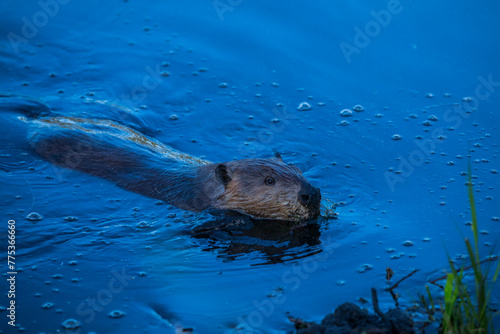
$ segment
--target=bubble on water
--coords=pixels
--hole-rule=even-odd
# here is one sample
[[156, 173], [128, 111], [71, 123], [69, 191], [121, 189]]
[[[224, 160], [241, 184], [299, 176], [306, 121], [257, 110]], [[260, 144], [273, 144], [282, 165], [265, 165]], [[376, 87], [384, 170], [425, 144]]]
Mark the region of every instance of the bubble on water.
[[493, 221], [500, 221], [500, 217], [497, 217], [495, 216], [490, 219]]
[[448, 161], [447, 164], [448, 166], [452, 166], [456, 164], [455, 163], [454, 161]]
[[359, 105], [355, 105], [352, 109], [356, 112], [362, 112], [364, 111], [364, 107], [358, 104]]
[[394, 134], [392, 137], [392, 140], [401, 140], [402, 138], [402, 136], [398, 134]]
[[425, 242], [429, 242], [432, 240], [430, 239], [432, 238], [427, 237], [423, 238], [423, 241]]
[[162, 77], [168, 77], [170, 76], [170, 72], [166, 71], [161, 71], [160, 74]]
[[170, 120], [178, 120], [178, 116], [176, 114], [172, 114], [171, 116], [170, 114]]
[[388, 253], [394, 253], [396, 250], [393, 248], [387, 248], [386, 251]]
[[463, 97], [462, 100], [464, 102], [472, 102], [472, 98], [470, 97]]
[[373, 269], [373, 265], [369, 264], [363, 264], [356, 270], [360, 273], [363, 273], [372, 269]]
[[336, 283], [337, 285], [342, 286], [346, 284], [346, 281], [342, 280], [338, 280]]
[[383, 114], [377, 113], [379, 114], [375, 114], [374, 117], [378, 118], [382, 118], [383, 116]]
[[223, 82], [219, 84], [219, 88], [227, 88], [228, 86], [229, 85], [225, 82]]
[[425, 126], [432, 126], [432, 122], [428, 120], [424, 121], [422, 124]]
[[481, 234], [485, 235], [489, 234], [489, 231], [485, 230], [481, 230], [480, 233]]
[[438, 117], [434, 115], [430, 115], [428, 118], [429, 120], [434, 121], [438, 121]]
[[445, 206], [446, 204], [446, 202], [442, 201], [440, 202], [439, 203], [440, 206]]
[[81, 324], [78, 320], [72, 319], [66, 319], [62, 324], [63, 327], [68, 330], [72, 330], [76, 329], [81, 326]]
[[413, 119], [415, 119], [419, 117], [415, 114], [411, 114], [409, 117]]
[[111, 318], [120, 318], [124, 316], [125, 314], [125, 312], [120, 310], [114, 310], [112, 311], [107, 315]]
[[41, 306], [43, 310], [44, 309], [50, 309], [54, 307], [54, 304], [50, 302], [46, 302], [48, 303], [45, 303]]
[[208, 68], [204, 67], [202, 67], [197, 70], [200, 72], [207, 72], [208, 70]]
[[426, 93], [425, 96], [427, 98], [433, 98], [434, 96], [434, 94], [430, 93]]
[[349, 124], [349, 122], [345, 120], [344, 120], [340, 122], [340, 125], [344, 126], [348, 126]]
[[345, 117], [353, 116], [351, 115], [353, 114], [352, 110], [348, 109], [344, 109], [340, 111], [340, 116]]
[[36, 212], [32, 212], [26, 216], [26, 219], [30, 221], [41, 221], [43, 218], [44, 217], [40, 214]]
[[451, 97], [451, 94], [449, 93], [444, 93], [444, 95], [442, 96], [449, 98], [447, 97]]
[[279, 84], [275, 82], [274, 82], [270, 84], [272, 85], [270, 86], [275, 87], [279, 87]]
[[143, 277], [147, 276], [149, 274], [146, 272], [142, 272], [144, 271], [140, 272], [139, 271], [138, 276]]
[[65, 217], [62, 219], [68, 222], [73, 222], [78, 220], [78, 218], [73, 216], [69, 216]]
[[398, 253], [400, 254], [395, 254], [391, 256], [390, 255], [390, 259], [398, 259], [405, 255], [405, 253], [403, 252]]
[[307, 111], [312, 109], [311, 105], [310, 104], [306, 102], [301, 102], [303, 103], [300, 103], [297, 109], [297, 110], [302, 111]]
[[146, 221], [142, 221], [138, 223], [137, 226], [137, 227], [142, 228], [150, 227], [149, 226], [149, 225]]
[[403, 242], [402, 245], [408, 247], [409, 247], [413, 246], [413, 242], [409, 240], [407, 240]]
[[490, 172], [494, 174], [498, 174], [498, 171], [495, 169], [491, 169]]
[[163, 61], [161, 64], [162, 67], [166, 67], [170, 66], [170, 63], [166, 61]]
[[59, 274], [52, 275], [52, 278], [57, 279], [62, 279], [63, 277], [64, 276], [60, 274]]

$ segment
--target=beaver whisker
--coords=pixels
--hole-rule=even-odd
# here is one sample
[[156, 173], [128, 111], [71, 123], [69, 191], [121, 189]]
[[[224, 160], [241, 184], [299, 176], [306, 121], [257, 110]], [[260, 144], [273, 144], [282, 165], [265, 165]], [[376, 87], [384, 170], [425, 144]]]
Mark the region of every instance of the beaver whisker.
[[335, 211], [338, 205], [334, 201], [324, 197], [323, 196], [320, 208], [321, 212], [321, 216], [328, 219], [331, 218], [336, 218], [338, 215], [337, 211], [336, 213]]

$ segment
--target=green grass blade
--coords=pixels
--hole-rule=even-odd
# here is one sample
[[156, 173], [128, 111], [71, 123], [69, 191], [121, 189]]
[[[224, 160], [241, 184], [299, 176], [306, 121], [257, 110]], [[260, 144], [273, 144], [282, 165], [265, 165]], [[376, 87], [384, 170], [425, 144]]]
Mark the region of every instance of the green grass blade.
[[476, 211], [473, 190], [472, 179], [472, 175], [470, 162], [469, 160], [468, 167], [468, 194], [471, 211], [471, 217], [472, 225], [471, 225], [473, 233], [474, 239], [475, 253], [476, 257], [476, 261], [479, 262], [478, 236], [478, 227]]

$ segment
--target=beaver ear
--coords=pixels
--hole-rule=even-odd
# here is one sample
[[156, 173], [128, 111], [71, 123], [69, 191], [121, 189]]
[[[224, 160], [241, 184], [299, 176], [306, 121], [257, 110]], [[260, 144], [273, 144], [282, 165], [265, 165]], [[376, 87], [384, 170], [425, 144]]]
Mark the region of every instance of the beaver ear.
[[278, 151], [275, 151], [274, 154], [274, 158], [280, 160], [278, 161], [282, 161], [282, 157]]
[[218, 181], [226, 187], [227, 185], [231, 180], [232, 179], [230, 175], [229, 176], [230, 170], [226, 165], [221, 163], [216, 166], [215, 171], [216, 177]]

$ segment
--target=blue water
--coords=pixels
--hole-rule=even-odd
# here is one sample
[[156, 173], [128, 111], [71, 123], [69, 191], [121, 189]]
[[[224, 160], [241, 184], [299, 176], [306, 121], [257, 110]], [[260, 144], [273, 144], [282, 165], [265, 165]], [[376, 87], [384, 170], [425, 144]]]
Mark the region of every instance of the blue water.
[[[16, 329], [7, 324], [8, 297], [0, 298], [1, 332], [56, 333], [67, 318], [80, 321], [80, 333], [174, 333], [190, 327], [196, 333], [292, 333], [288, 315], [316, 322], [343, 302], [370, 298], [370, 287], [377, 287], [383, 311], [395, 306], [389, 293], [384, 291], [386, 267], [395, 271], [394, 282], [416, 269], [421, 270], [398, 287], [401, 307], [411, 306], [430, 278], [439, 277], [447, 267], [447, 254], [467, 266], [463, 237], [471, 235], [465, 171], [470, 160], [480, 227], [480, 250], [484, 256], [492, 253], [500, 231], [499, 157], [500, 49], [500, 4], [495, 2], [376, 1], [328, 2], [219, 1], [208, 1], [64, 1], [58, 2], [4, 1], [0, 9], [0, 92], [39, 98], [60, 114], [101, 117], [99, 105], [117, 105], [129, 111], [116, 119], [182, 151], [214, 161], [271, 156], [277, 149], [285, 161], [296, 164], [325, 197], [341, 204], [337, 209], [338, 219], [325, 219], [297, 230], [262, 226], [251, 229], [215, 229], [199, 234], [197, 227], [218, 223], [208, 216], [191, 214], [119, 188], [107, 181], [51, 165], [34, 154], [26, 143], [26, 128], [15, 113], [0, 114], [1, 244], [3, 254], [7, 253], [7, 220], [16, 220], [17, 240]], [[7, 263], [4, 254], [0, 266], [3, 275], [2, 294], [7, 295]], [[348, 117], [339, 116], [341, 111], [359, 104], [365, 109]], [[44, 217], [36, 223], [25, 219], [33, 211]], [[499, 308], [499, 289], [493, 292], [494, 307]], [[121, 318], [108, 316], [115, 310], [126, 312]], [[303, 101], [312, 107], [308, 111], [297, 110]], [[374, 268], [361, 273], [357, 270], [366, 263]]]

